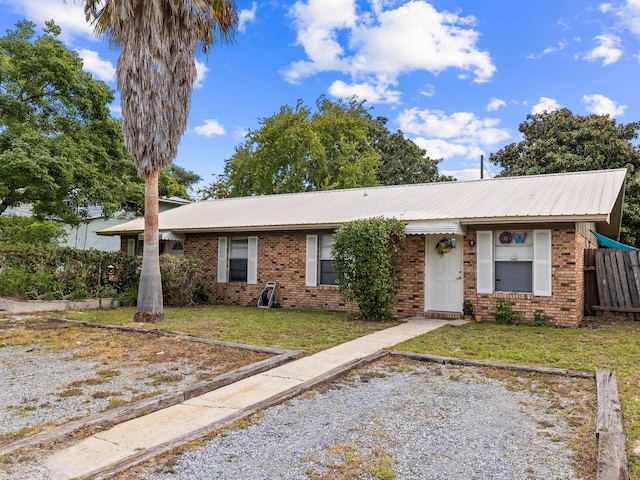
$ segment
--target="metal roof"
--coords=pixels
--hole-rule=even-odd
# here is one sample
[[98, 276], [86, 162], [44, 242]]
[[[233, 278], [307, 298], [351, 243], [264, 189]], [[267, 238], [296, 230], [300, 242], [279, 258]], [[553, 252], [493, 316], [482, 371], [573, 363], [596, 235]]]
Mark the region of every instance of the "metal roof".
[[[503, 222], [522, 223], [587, 221], [610, 225], [603, 228], [616, 236], [619, 231], [626, 169], [609, 170], [517, 177], [504, 177], [482, 180], [403, 185], [223, 199], [191, 203], [159, 214], [159, 227], [161, 231], [187, 232], [208, 231], [254, 231], [334, 227], [351, 220], [381, 216], [398, 218], [408, 223], [435, 221], [459, 221], [462, 225]], [[98, 234], [113, 235], [141, 232], [144, 228], [144, 219], [138, 219], [101, 230]]]

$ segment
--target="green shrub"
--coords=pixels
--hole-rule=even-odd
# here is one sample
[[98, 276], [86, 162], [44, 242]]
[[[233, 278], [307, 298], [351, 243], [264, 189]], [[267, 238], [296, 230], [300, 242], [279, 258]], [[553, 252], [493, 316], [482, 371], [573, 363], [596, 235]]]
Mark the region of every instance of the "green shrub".
[[[52, 245], [16, 245], [9, 247], [0, 245], [0, 296], [16, 296], [31, 300], [40, 299], [50, 300], [59, 299], [79, 300], [85, 298], [103, 298], [114, 297], [126, 304], [130, 304], [137, 299], [141, 257], [130, 257], [122, 252], [105, 252], [94, 250], [80, 250]], [[168, 306], [188, 306], [200, 303], [205, 303], [203, 262], [193, 255], [180, 256], [162, 255], [161, 260], [161, 270], [163, 285], [164, 303]]]
[[513, 303], [505, 299], [497, 299], [496, 306], [494, 312], [495, 320], [497, 324], [508, 325], [519, 323], [523, 321], [524, 317], [524, 312], [518, 311], [513, 310]]
[[334, 266], [338, 281], [338, 290], [346, 300], [356, 302], [363, 318], [369, 320], [377, 319], [384, 320], [393, 318], [392, 305], [399, 288], [401, 269], [399, 255], [404, 246], [404, 223], [398, 220], [379, 217], [344, 223], [334, 234], [333, 251]]
[[13, 215], [0, 215], [0, 242], [7, 244], [53, 244], [67, 237], [67, 233], [61, 223], [50, 220], [38, 220], [33, 217]]
[[0, 296], [7, 296], [25, 294], [30, 288], [30, 284], [31, 276], [22, 270], [14, 268], [5, 268], [0, 273]]
[[[0, 296], [14, 295], [32, 300], [39, 299], [75, 299], [111, 296], [118, 290], [123, 290], [138, 282], [137, 268], [141, 260], [134, 257], [128, 257], [122, 252], [103, 252], [95, 250], [80, 250], [54, 245], [32, 245], [19, 244], [10, 246], [0, 245]], [[107, 265], [114, 265], [119, 273], [112, 282], [108, 279]]]
[[204, 293], [204, 275], [203, 262], [199, 257], [192, 255], [177, 256], [165, 254], [160, 257], [160, 264], [163, 294], [163, 301], [166, 306], [175, 306], [182, 307], [205, 303], [207, 299]]
[[546, 326], [548, 322], [551, 318], [542, 311], [540, 310], [539, 310], [534, 312], [534, 317], [533, 326]]

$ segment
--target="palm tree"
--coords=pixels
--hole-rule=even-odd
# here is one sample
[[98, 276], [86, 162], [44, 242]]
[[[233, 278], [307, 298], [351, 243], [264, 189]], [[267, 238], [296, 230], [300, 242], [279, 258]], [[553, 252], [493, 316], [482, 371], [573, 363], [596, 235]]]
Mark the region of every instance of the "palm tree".
[[126, 146], [135, 162], [138, 174], [145, 182], [145, 224], [143, 260], [135, 321], [156, 321], [164, 319], [161, 279], [159, 262], [158, 203], [158, 179], [159, 171], [170, 167], [176, 154], [178, 143], [185, 129], [196, 72], [195, 59], [196, 50], [200, 48], [206, 53], [218, 39], [231, 40], [239, 22], [234, 0], [83, 0], [86, 19], [94, 24], [96, 33], [106, 35], [112, 45], [122, 48], [117, 65], [117, 82], [120, 89]]

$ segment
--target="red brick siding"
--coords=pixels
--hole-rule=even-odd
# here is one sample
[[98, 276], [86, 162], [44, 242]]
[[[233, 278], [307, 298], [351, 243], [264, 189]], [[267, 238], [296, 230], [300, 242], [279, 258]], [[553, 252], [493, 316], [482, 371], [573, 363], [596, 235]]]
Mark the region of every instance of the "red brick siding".
[[[536, 311], [541, 311], [549, 317], [549, 324], [556, 326], [577, 327], [583, 318], [584, 302], [584, 276], [583, 272], [584, 258], [584, 249], [587, 244], [587, 240], [572, 227], [552, 228], [552, 296], [547, 297], [530, 294], [497, 293], [493, 294], [476, 294], [476, 247], [471, 245], [471, 240], [475, 243], [476, 229], [469, 228], [465, 237], [464, 266], [464, 277], [465, 285], [464, 298], [474, 303], [474, 312], [482, 315], [485, 320], [494, 320], [493, 314], [497, 299], [507, 299], [514, 304], [514, 309], [525, 313], [525, 321], [532, 322]], [[526, 229], [521, 224], [518, 229]]]
[[[357, 305], [344, 301], [335, 287], [329, 286], [306, 287], [305, 283], [306, 271], [306, 234], [332, 233], [328, 231], [290, 232], [262, 233], [258, 235], [258, 254], [257, 285], [238, 282], [217, 283], [217, 262], [218, 236], [210, 233], [188, 234], [184, 245], [186, 254], [196, 254], [204, 259], [207, 292], [212, 303], [247, 305], [254, 305], [266, 282], [273, 281], [278, 283], [276, 294], [277, 299], [283, 308], [322, 309], [352, 312], [357, 311]], [[491, 229], [485, 226], [476, 229], [470, 226], [464, 238], [463, 266], [464, 272], [464, 299], [473, 302], [475, 311], [488, 320], [492, 320], [497, 298], [505, 298], [513, 302], [516, 310], [525, 312], [526, 321], [533, 321], [534, 312], [540, 310], [551, 318], [550, 325], [575, 327], [582, 321], [584, 306], [584, 278], [583, 274], [584, 250], [589, 241], [573, 228], [564, 226], [552, 228], [552, 297], [504, 293], [476, 294], [476, 230]], [[421, 235], [409, 235], [406, 239], [406, 247], [402, 255], [403, 272], [394, 310], [400, 316], [422, 315], [424, 311], [425, 285], [425, 237]], [[124, 252], [127, 247], [127, 238], [123, 236], [120, 243]], [[239, 233], [225, 236], [248, 236], [254, 233]], [[518, 229], [535, 228], [518, 225]]]
[[[332, 233], [327, 231], [306, 232], [296, 232], [262, 233], [258, 235], [258, 253], [257, 284], [253, 285], [238, 282], [216, 283], [218, 237], [212, 234], [189, 234], [185, 243], [185, 254], [196, 254], [209, 259], [205, 261], [206, 267], [207, 291], [212, 303], [254, 305], [266, 282], [277, 281], [276, 298], [283, 308], [324, 309], [338, 311], [357, 312], [357, 306], [344, 300], [335, 287], [321, 285], [314, 287], [306, 287], [306, 234], [315, 234]], [[407, 236], [407, 247], [402, 255], [403, 273], [394, 312], [402, 316], [424, 314], [424, 236]]]

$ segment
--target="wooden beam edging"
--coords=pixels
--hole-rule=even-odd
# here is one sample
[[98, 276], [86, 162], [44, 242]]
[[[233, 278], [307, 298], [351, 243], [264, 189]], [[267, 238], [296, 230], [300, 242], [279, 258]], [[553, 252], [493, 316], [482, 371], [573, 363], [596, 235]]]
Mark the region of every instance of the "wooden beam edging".
[[628, 480], [628, 460], [626, 452], [626, 439], [623, 429], [623, 421], [615, 373], [608, 370], [596, 370], [597, 400], [598, 407], [596, 431], [598, 449], [597, 480]]
[[398, 351], [389, 351], [392, 356], [398, 356], [420, 361], [427, 361], [435, 363], [494, 368], [504, 369], [508, 370], [557, 375], [584, 378], [595, 378], [595, 373], [591, 371], [554, 368], [531, 366], [481, 360], [464, 359], [426, 354]]
[[153, 334], [177, 338], [198, 343], [202, 343], [214, 345], [255, 351], [261, 353], [268, 353], [278, 355], [289, 352], [290, 350], [281, 349], [263, 346], [258, 346], [208, 339], [189, 335], [177, 332], [168, 331], [157, 329], [151, 329], [118, 325], [103, 324], [83, 321], [58, 318], [47, 318], [48, 322], [56, 323], [71, 323], [93, 328], [99, 328], [146, 334]]
[[172, 449], [180, 446], [256, 413], [269, 407], [274, 406], [308, 391], [322, 384], [330, 381], [349, 371], [378, 360], [389, 355], [388, 351], [380, 351], [365, 357], [350, 361], [309, 380], [297, 385], [255, 404], [240, 410], [222, 419], [218, 420], [200, 428], [152, 448], [144, 450], [110, 465], [94, 471], [77, 478], [81, 479], [104, 480], [112, 478], [123, 471]]
[[0, 457], [7, 455], [21, 449], [49, 443], [66, 439], [76, 432], [88, 428], [107, 428], [126, 421], [178, 404], [195, 397], [217, 389], [246, 378], [265, 372], [302, 356], [302, 351], [287, 351], [280, 355], [244, 366], [217, 376], [210, 381], [203, 381], [179, 391], [169, 392], [144, 399], [84, 418], [68, 422], [53, 428], [16, 441], [0, 448]]
[[597, 397], [597, 415], [596, 434], [598, 451], [597, 458], [597, 480], [628, 480], [628, 460], [626, 450], [626, 437], [623, 430], [623, 421], [615, 373], [605, 370], [588, 371], [530, 366], [489, 361], [465, 359], [399, 351], [389, 351], [390, 355], [412, 359], [413, 360], [455, 365], [507, 369], [507, 370], [585, 378], [595, 378]]

